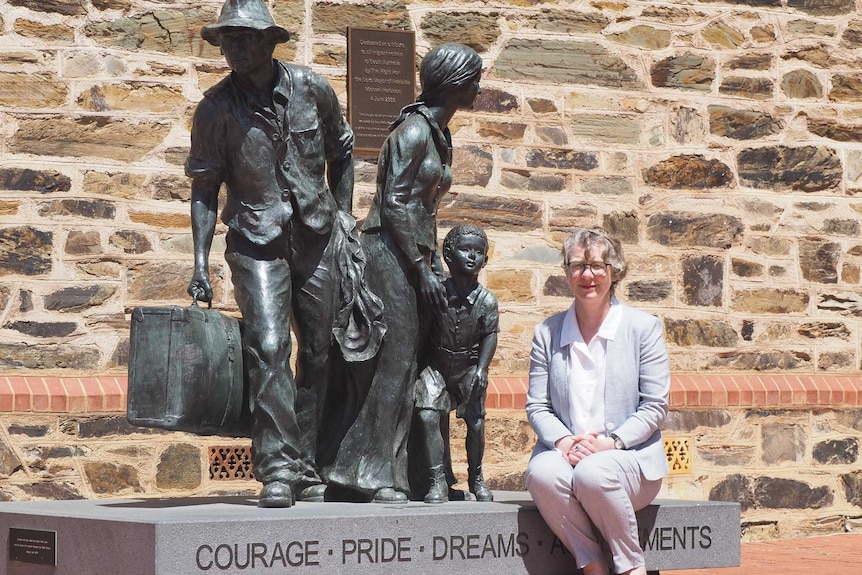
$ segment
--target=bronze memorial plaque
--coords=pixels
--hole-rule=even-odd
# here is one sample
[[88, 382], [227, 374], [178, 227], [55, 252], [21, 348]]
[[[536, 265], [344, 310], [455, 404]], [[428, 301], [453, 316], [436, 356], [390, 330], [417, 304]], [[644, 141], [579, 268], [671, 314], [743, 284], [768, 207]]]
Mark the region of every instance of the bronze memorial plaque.
[[56, 531], [49, 531], [9, 527], [9, 560], [52, 566], [57, 566], [57, 548], [56, 543], [57, 535]]
[[353, 28], [348, 28], [348, 120], [355, 133], [355, 151], [378, 152], [389, 133], [389, 124], [394, 121], [403, 107], [413, 102], [415, 95], [416, 74], [415, 69], [415, 33], [411, 31]]

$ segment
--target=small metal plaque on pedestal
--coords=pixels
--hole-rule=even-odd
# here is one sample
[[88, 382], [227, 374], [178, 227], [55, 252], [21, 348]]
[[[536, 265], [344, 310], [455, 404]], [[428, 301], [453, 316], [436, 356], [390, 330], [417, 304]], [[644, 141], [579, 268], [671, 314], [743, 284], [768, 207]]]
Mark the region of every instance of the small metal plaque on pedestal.
[[13, 561], [53, 566], [57, 566], [57, 535], [56, 531], [35, 530], [10, 527], [9, 532], [9, 558]]

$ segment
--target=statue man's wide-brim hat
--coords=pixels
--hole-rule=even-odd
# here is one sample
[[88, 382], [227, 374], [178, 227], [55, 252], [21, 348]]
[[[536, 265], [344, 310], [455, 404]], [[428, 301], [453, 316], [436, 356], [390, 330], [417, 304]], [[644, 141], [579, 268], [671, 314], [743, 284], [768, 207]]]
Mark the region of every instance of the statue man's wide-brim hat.
[[201, 37], [214, 46], [220, 46], [220, 33], [227, 28], [244, 28], [262, 31], [273, 35], [277, 43], [289, 41], [289, 34], [287, 30], [275, 24], [274, 20], [263, 0], [226, 0], [222, 8], [217, 23], [204, 26], [201, 30]]

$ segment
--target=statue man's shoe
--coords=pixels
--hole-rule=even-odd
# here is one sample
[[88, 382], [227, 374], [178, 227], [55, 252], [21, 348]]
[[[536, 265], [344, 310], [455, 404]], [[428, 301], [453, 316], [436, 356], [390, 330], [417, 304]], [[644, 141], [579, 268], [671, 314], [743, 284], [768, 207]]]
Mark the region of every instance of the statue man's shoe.
[[290, 507], [295, 503], [293, 494], [291, 488], [287, 483], [280, 481], [274, 481], [264, 485], [259, 496], [258, 507], [265, 508], [285, 508]]
[[327, 488], [326, 484], [321, 483], [317, 484], [314, 484], [307, 486], [300, 490], [298, 497], [298, 501], [309, 502], [321, 502], [325, 501], [325, 493]]
[[376, 503], [395, 504], [403, 504], [407, 503], [408, 499], [406, 494], [393, 488], [387, 487], [378, 490], [374, 495], [372, 501]]

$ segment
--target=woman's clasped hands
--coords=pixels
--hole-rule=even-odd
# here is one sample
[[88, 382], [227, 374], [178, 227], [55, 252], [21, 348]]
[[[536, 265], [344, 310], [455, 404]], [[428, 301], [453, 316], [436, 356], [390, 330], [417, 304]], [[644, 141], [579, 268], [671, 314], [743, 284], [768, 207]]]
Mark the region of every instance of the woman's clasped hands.
[[589, 434], [569, 435], [560, 439], [555, 443], [555, 447], [568, 462], [573, 466], [588, 456], [598, 452], [607, 450], [614, 449], [614, 442], [612, 438], [596, 433]]

